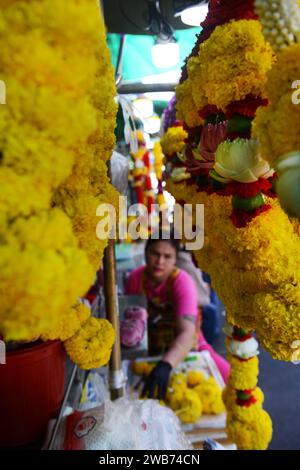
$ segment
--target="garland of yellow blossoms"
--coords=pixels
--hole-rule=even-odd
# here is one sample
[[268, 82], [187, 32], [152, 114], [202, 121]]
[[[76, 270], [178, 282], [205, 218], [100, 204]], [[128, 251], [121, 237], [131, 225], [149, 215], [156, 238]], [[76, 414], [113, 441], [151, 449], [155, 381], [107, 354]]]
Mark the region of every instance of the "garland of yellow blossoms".
[[65, 339], [76, 332], [72, 345], [66, 347], [70, 351], [76, 349], [87, 356], [87, 362], [80, 356], [79, 364], [91, 366], [93, 362], [88, 359], [91, 353], [81, 341], [80, 332], [87, 331], [93, 338], [92, 343], [102, 343], [102, 359], [95, 358], [94, 367], [102, 365], [102, 360], [107, 361], [114, 339], [113, 329], [101, 320], [96, 328], [93, 320], [88, 320], [89, 313], [76, 304], [79, 297], [84, 295], [94, 280], [95, 272], [99, 265], [106, 242], [96, 239], [96, 207], [102, 202], [116, 203], [117, 194], [106, 176], [106, 162], [113, 149], [116, 106], [113, 99], [115, 92], [113, 72], [105, 39], [104, 27], [97, 0], [88, 0], [63, 2], [55, 0], [5, 2], [0, 0], [0, 77], [6, 84], [7, 104], [0, 107], [0, 182], [1, 186], [0, 207], [0, 282], [1, 290], [0, 329], [6, 340], [30, 340], [37, 337]]
[[[274, 55], [270, 46], [264, 39], [261, 28], [253, 10], [253, 1], [231, 3], [225, 0], [211, 2], [209, 15], [205, 22], [209, 26], [215, 23], [213, 30], [207, 36], [204, 28], [204, 41], [199, 36], [199, 47], [187, 61], [187, 80], [180, 85], [177, 95], [178, 118], [184, 119], [188, 135], [181, 155], [173, 156], [174, 167], [189, 181], [178, 184], [178, 178], [168, 182], [168, 187], [178, 201], [205, 205], [205, 241], [203, 250], [194, 253], [200, 267], [210, 274], [214, 286], [225, 305], [229, 322], [248, 330], [257, 328], [260, 339], [273, 354], [282, 356], [285, 346], [290, 356], [292, 352], [288, 338], [282, 349], [278, 348], [277, 339], [281, 334], [275, 325], [272, 331], [273, 309], [264, 301], [274, 285], [281, 283], [284, 262], [275, 268], [274, 255], [281, 239], [269, 223], [277, 213], [285, 229], [290, 226], [291, 244], [289, 254], [295, 247], [295, 239], [292, 227], [274, 199], [267, 194], [271, 186], [268, 179], [273, 175], [269, 164], [259, 156], [257, 141], [249, 139], [252, 118], [259, 104], [265, 104], [267, 75], [274, 61]], [[244, 413], [241, 403], [235, 401], [230, 410], [229, 401], [225, 400], [228, 408], [227, 429], [229, 436], [242, 449], [266, 449], [271, 438], [272, 430], [270, 417], [260, 407], [251, 407], [250, 415]], [[231, 359], [232, 371], [228, 394], [236, 389], [244, 396], [250, 387], [248, 383], [233, 383], [239, 369], [239, 363]], [[186, 106], [184, 87], [186, 82], [195, 107], [188, 118], [190, 103]], [[260, 430], [254, 416], [263, 419], [263, 425]], [[212, 18], [219, 15], [220, 25]], [[280, 317], [280, 328], [286, 319]], [[200, 119], [194, 119], [195, 113]], [[170, 172], [172, 177], [175, 169]]]
[[[233, 196], [231, 192], [201, 191], [201, 186], [195, 179], [186, 184], [176, 184], [169, 181], [167, 185], [177, 200], [205, 204], [205, 247], [195, 255], [200, 266], [211, 274], [214, 286], [227, 308], [228, 318], [231, 323], [246, 329], [256, 329], [263, 346], [276, 358], [284, 360], [295, 360], [297, 353], [296, 345], [300, 337], [299, 266], [300, 258], [299, 249], [299, 229], [296, 223], [292, 223], [280, 208], [277, 200], [266, 193], [262, 197], [263, 202], [270, 209], [248, 221], [247, 225], [237, 229], [230, 220], [234, 199], [245, 206], [250, 202], [246, 198]], [[236, 139], [230, 144], [226, 142], [217, 149], [214, 167], [223, 188], [225, 183], [234, 179], [244, 184], [249, 176], [251, 181], [256, 181], [268, 174], [268, 167], [265, 161], [252, 156], [256, 153], [254, 142], [243, 139]], [[264, 50], [269, 51], [270, 59], [267, 63], [271, 66], [272, 53], [268, 45], [262, 46], [259, 22], [252, 20], [239, 20], [216, 28], [209, 38], [200, 47], [198, 56], [202, 60], [201, 67], [206, 70], [209, 66], [205, 58], [212, 60], [214, 50], [218, 51], [218, 57], [228, 57], [227, 65], [230, 69], [230, 57], [234, 58], [227, 40], [222, 51], [223, 40], [216, 44], [214, 40], [223, 31], [230, 36], [230, 28], [236, 32], [236, 44], [246, 44], [244, 40], [249, 25], [250, 36], [254, 30], [259, 37], [257, 52]], [[224, 81], [222, 96], [231, 96], [232, 84], [236, 83], [234, 89], [240, 90], [234, 97], [243, 99], [243, 89], [239, 84], [239, 79], [247, 73], [247, 68], [243, 65], [240, 70], [238, 66], [234, 68], [237, 79], [232, 75], [230, 84]], [[249, 81], [248, 95], [257, 93], [257, 81], [252, 87]], [[260, 96], [264, 96], [265, 83], [267, 79], [266, 74], [261, 81], [261, 92]], [[179, 167], [181, 172], [187, 172], [186, 168], [189, 160], [188, 155], [184, 164]], [[208, 77], [208, 83], [219, 84], [218, 78]], [[246, 63], [249, 59], [246, 45], [244, 53]], [[226, 101], [222, 99], [217, 106], [225, 106]], [[268, 68], [262, 68], [261, 73], [262, 78]], [[196, 161], [199, 149], [193, 151]], [[240, 159], [234, 162], [234, 155], [240, 155]], [[221, 68], [221, 76], [226, 77], [226, 72]], [[225, 282], [228, 278], [232, 279], [231, 283]], [[251, 27], [252, 22], [256, 23], [255, 28]], [[230, 161], [232, 166], [228, 167]]]
[[247, 450], [252, 449], [259, 450], [263, 450], [267, 448], [272, 436], [272, 422], [270, 417], [262, 407], [264, 399], [263, 393], [257, 385], [258, 372], [259, 366], [257, 355], [258, 353], [257, 349], [258, 345], [257, 341], [253, 338], [252, 333], [228, 326], [226, 332], [228, 336], [227, 343], [228, 358], [231, 366], [230, 374], [227, 385], [223, 392], [223, 400], [226, 406], [227, 412], [227, 425], [226, 430], [229, 438], [237, 445], [240, 450]]
[[[267, 160], [275, 167], [278, 172], [277, 192], [282, 206], [289, 215], [300, 218], [300, 103], [299, 99], [300, 71], [300, 4], [283, 0], [277, 2], [277, 10], [273, 9], [271, 17], [269, 11], [271, 0], [261, 1], [256, 0], [256, 6], [262, 20], [263, 24], [267, 24], [267, 18], [269, 26], [264, 28], [264, 33], [274, 48], [279, 49], [278, 60], [268, 75], [267, 91], [270, 103], [268, 107], [259, 109], [256, 118], [253, 123], [253, 136], [260, 138], [262, 155]], [[270, 29], [277, 32], [276, 36], [270, 34]], [[282, 29], [282, 22], [286, 24]]]
[[[199, 265], [211, 275], [214, 286], [225, 304], [229, 322], [246, 330], [256, 329], [263, 346], [276, 358], [289, 361], [298, 361], [300, 356], [299, 223], [285, 216], [274, 196], [270, 183], [271, 167], [275, 165], [280, 177], [276, 186], [282, 205], [290, 215], [300, 215], [300, 182], [299, 108], [292, 98], [300, 76], [299, 59], [300, 14], [296, 2], [260, 0], [233, 1], [222, 0], [210, 3], [210, 12], [205, 23], [210, 32], [204, 31], [204, 41], [199, 40], [198, 54], [196, 48], [187, 63], [187, 79], [178, 87], [177, 98], [178, 117], [189, 127], [204, 125], [201, 139], [191, 145], [188, 138], [178, 166], [178, 156], [171, 155], [175, 168], [170, 172], [173, 182], [169, 181], [168, 187], [178, 201], [205, 205], [205, 249], [195, 254]], [[261, 409], [261, 401], [254, 390], [250, 397], [257, 399], [257, 404], [246, 410], [236, 400], [245, 398], [248, 390], [257, 386], [250, 379], [253, 359], [242, 365], [230, 355], [232, 372], [225, 398], [228, 411], [227, 432], [240, 448], [266, 448], [271, 435], [270, 419]], [[272, 60], [270, 46], [262, 41], [261, 28], [255, 18], [256, 13], [260, 15], [264, 34], [278, 53], [278, 60], [271, 70]], [[258, 151], [258, 142], [250, 139], [250, 123], [259, 105], [263, 105], [258, 111], [253, 126], [253, 137], [261, 140], [261, 156]], [[209, 168], [209, 175], [215, 182], [209, 184], [204, 168]], [[250, 380], [236, 380], [240, 372]], [[225, 23], [236, 15], [237, 20], [244, 17], [248, 19]], [[188, 178], [188, 184], [174, 184]], [[180, 179], [174, 177], [175, 170], [181, 174]], [[243, 395], [236, 398], [236, 388]], [[223, 26], [217, 26], [215, 15]], [[230, 138], [224, 143], [226, 131]], [[258, 429], [256, 422], [264, 425]], [[269, 105], [264, 101], [267, 96]], [[227, 40], [231, 36], [233, 42]]]

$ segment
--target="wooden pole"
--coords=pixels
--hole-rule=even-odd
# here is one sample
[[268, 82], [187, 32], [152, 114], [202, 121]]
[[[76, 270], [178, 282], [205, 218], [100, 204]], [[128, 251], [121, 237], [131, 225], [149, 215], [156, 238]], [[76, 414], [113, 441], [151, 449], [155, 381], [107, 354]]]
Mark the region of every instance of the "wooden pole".
[[121, 349], [120, 338], [119, 315], [117, 299], [117, 288], [115, 262], [115, 247], [114, 240], [109, 239], [108, 245], [105, 250], [103, 263], [104, 271], [104, 288], [106, 307], [106, 314], [107, 318], [112, 324], [116, 333], [116, 339], [112, 351], [110, 362], [110, 381], [111, 399], [114, 400], [124, 395], [123, 375], [121, 363]]
[[[120, 325], [117, 292], [116, 264], [115, 257], [115, 240], [109, 236], [108, 244], [104, 252], [103, 264], [104, 274], [104, 290], [106, 309], [106, 316], [113, 326], [116, 334], [115, 342], [113, 347], [109, 365], [110, 375], [110, 387], [111, 399], [114, 400], [124, 395], [124, 376], [122, 368], [121, 359]], [[111, 165], [109, 160], [108, 162], [108, 175], [110, 178], [111, 172]]]

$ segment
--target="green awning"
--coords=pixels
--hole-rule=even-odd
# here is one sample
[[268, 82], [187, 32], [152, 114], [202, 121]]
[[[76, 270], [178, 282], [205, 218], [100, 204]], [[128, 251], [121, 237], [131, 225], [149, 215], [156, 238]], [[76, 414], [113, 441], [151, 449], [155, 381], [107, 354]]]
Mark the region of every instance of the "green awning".
[[[154, 37], [147, 35], [126, 35], [124, 50], [122, 73], [124, 80], [139, 80], [144, 77], [150, 75], [159, 74], [173, 70], [177, 70], [181, 68], [187, 55], [189, 55], [196, 41], [196, 34], [200, 34], [201, 28], [192, 28], [175, 32], [175, 37], [179, 44], [180, 48], [180, 63], [175, 66], [175, 67], [163, 69], [155, 67], [152, 63], [151, 54], [151, 48], [154, 43]], [[107, 36], [107, 41], [111, 52], [113, 65], [116, 67], [120, 43], [121, 38], [120, 34], [110, 33]]]

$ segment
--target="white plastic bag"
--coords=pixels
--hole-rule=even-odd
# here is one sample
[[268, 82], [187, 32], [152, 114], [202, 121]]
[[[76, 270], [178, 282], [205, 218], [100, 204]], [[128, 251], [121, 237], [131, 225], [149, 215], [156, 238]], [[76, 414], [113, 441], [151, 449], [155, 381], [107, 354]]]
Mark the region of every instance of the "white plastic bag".
[[128, 177], [129, 167], [128, 162], [126, 157], [119, 153], [115, 151], [113, 151], [110, 161], [111, 169], [111, 181], [112, 185], [116, 188], [119, 193], [125, 195], [127, 189], [128, 183]]
[[186, 436], [181, 430], [179, 420], [169, 408], [161, 406], [156, 400], [134, 400], [126, 398], [121, 398], [113, 402], [107, 400], [102, 406], [83, 411], [76, 411], [62, 420], [53, 449], [73, 450], [78, 449], [89, 450], [191, 450], [192, 447]]

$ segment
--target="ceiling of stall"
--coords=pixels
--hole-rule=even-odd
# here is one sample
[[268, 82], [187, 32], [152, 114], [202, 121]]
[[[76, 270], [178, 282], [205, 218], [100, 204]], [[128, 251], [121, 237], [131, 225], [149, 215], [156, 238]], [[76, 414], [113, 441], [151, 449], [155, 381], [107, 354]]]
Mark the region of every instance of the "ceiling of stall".
[[[125, 35], [121, 73], [123, 82], [142, 82], [146, 78], [151, 80], [145, 83], [154, 83], [173, 82], [179, 79], [180, 71], [185, 59], [190, 53], [196, 41], [196, 35], [201, 32], [201, 27], [190, 27], [181, 22], [180, 15], [175, 18], [174, 14], [196, 3], [207, 3], [207, 0], [198, 1], [174, 0], [133, 0], [102, 0], [104, 15], [107, 31], [107, 42], [110, 49], [113, 64], [116, 68], [122, 35]], [[154, 66], [151, 57], [151, 49], [154, 43], [156, 33], [155, 29], [156, 25], [153, 20], [149, 30], [149, 2], [158, 7], [163, 19], [174, 31], [174, 36], [180, 47], [180, 60], [175, 67], [163, 69]], [[156, 97], [148, 95], [155, 101], [155, 113], [160, 115], [163, 109], [171, 98], [167, 93], [161, 93]], [[118, 140], [124, 140], [123, 132], [124, 124], [121, 109], [119, 109], [116, 133]]]
[[[105, 22], [107, 27], [108, 32], [114, 33], [139, 34], [153, 34], [153, 31], [149, 31], [149, 5], [157, 4], [160, 10], [161, 14], [171, 27], [175, 30], [187, 29], [189, 27], [182, 22], [179, 12], [189, 6], [201, 3], [207, 3], [208, 0], [162, 0], [158, 1], [150, 0], [102, 0], [104, 11]], [[152, 26], [155, 27], [154, 23]]]

